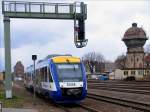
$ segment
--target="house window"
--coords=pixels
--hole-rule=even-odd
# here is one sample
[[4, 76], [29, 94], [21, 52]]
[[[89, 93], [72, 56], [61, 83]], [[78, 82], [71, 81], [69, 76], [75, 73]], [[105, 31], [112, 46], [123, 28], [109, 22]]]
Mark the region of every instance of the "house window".
[[139, 70], [138, 73], [138, 75], [143, 75], [143, 71], [141, 70]]
[[149, 71], [148, 70], [144, 73], [147, 75], [149, 75]]
[[124, 71], [124, 75], [128, 75], [128, 71]]
[[131, 75], [135, 75], [135, 71], [131, 71]]

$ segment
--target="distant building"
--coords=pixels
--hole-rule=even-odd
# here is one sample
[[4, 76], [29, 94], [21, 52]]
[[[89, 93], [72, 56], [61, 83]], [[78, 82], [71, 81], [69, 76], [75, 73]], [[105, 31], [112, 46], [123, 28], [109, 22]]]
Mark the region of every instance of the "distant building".
[[104, 72], [110, 73], [114, 71], [116, 68], [115, 63], [111, 62], [105, 62], [105, 71]]
[[147, 39], [148, 39], [146, 34], [144, 30], [141, 28], [139, 26], [138, 28], [136, 23], [133, 23], [131, 28], [127, 29], [127, 30], [124, 35], [123, 39], [122, 39], [127, 47], [127, 51], [125, 63], [125, 67], [121, 70], [123, 70], [123, 74], [124, 76], [122, 77], [135, 77], [136, 80], [146, 79], [150, 72], [148, 71], [150, 71], [149, 66], [150, 63], [146, 64], [145, 61], [146, 60], [150, 61], [148, 56], [147, 58], [144, 52], [144, 48], [143, 47]]
[[4, 75], [1, 71], [0, 73], [0, 81], [3, 81], [4, 79]]
[[119, 69], [115, 69], [113, 72], [109, 73], [109, 79], [111, 80], [112, 79], [119, 80], [123, 80], [125, 78], [123, 72], [123, 70]]
[[22, 63], [20, 62], [22, 61], [18, 61], [14, 67], [14, 78], [24, 78], [24, 67]]

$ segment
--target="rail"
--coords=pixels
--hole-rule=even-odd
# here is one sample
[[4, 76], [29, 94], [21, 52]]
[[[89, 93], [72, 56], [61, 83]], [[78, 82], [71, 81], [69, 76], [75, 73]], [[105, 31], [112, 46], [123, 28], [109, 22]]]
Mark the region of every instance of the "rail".
[[127, 100], [121, 99], [110, 97], [103, 95], [97, 95], [89, 93], [88, 93], [87, 97], [90, 98], [97, 100], [108, 102], [115, 104], [122, 105], [123, 106], [130, 107], [135, 109], [144, 111], [145, 112], [150, 112], [150, 104], [145, 103], [137, 102], [131, 100]]

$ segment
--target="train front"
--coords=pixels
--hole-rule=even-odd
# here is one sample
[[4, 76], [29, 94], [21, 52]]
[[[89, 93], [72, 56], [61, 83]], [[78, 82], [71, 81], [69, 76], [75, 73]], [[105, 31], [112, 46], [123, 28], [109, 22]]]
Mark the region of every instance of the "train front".
[[56, 57], [52, 59], [52, 63], [53, 75], [52, 73], [56, 87], [56, 92], [54, 93], [52, 98], [53, 98], [55, 102], [62, 103], [75, 103], [79, 102], [85, 98], [87, 93], [87, 83], [85, 71], [85, 68], [83, 64], [80, 60], [80, 58], [78, 58], [70, 56], [64, 56], [60, 57]]

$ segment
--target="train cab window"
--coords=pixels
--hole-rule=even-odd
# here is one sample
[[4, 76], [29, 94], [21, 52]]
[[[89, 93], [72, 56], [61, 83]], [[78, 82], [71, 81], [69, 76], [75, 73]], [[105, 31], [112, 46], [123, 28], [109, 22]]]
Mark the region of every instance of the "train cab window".
[[51, 74], [50, 69], [51, 68], [47, 67], [47, 70], [49, 82], [53, 82]]

